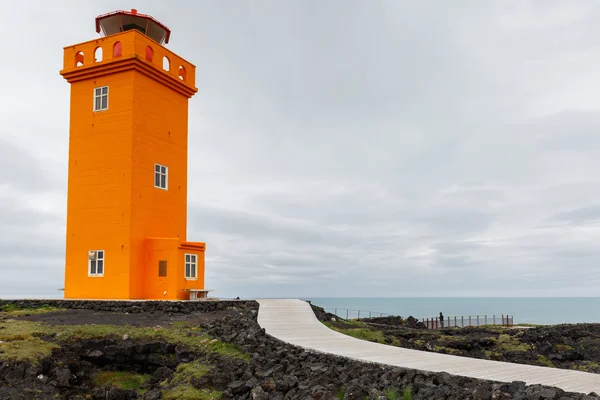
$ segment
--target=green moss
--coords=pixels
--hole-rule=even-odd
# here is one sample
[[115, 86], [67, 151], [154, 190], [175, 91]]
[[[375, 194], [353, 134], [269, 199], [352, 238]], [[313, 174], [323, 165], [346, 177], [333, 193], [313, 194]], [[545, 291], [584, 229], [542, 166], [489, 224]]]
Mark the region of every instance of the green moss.
[[461, 351], [456, 349], [442, 346], [440, 346], [437, 345], [433, 347], [435, 353], [436, 352], [448, 354], [457, 355], [461, 355], [462, 353]]
[[[211, 368], [200, 361], [196, 360], [195, 362], [179, 364], [169, 383], [170, 385], [174, 385], [184, 383], [190, 383], [192, 379], [196, 379], [201, 377], [210, 371]], [[167, 383], [163, 382], [163, 386]]]
[[386, 400], [401, 400], [402, 398], [402, 392], [394, 388], [395, 389], [388, 389], [384, 392]]
[[116, 371], [117, 372], [109, 371], [107, 372], [101, 372], [94, 376], [93, 381], [98, 386], [106, 386], [119, 388], [125, 390], [133, 390], [139, 393], [143, 393], [141, 386], [148, 381], [152, 377], [149, 375], [143, 375], [126, 372]]
[[338, 332], [354, 337], [358, 339], [376, 342], [381, 343], [385, 343], [385, 337], [382, 331], [377, 330], [366, 327], [362, 328], [354, 328], [344, 329], [338, 328], [329, 323], [323, 323], [329, 328]]
[[538, 363], [544, 366], [550, 367], [554, 367], [554, 366], [550, 360], [543, 355], [538, 355], [537, 360]]
[[421, 339], [416, 339], [418, 340], [414, 340], [413, 342], [416, 347], [421, 348], [425, 347], [426, 343], [426, 341]]
[[[181, 345], [191, 350], [211, 352], [248, 361], [251, 357], [233, 345], [224, 343], [201, 332], [199, 328], [194, 328], [182, 325], [168, 326], [164, 328], [156, 328], [109, 325], [67, 325], [55, 326], [29, 321], [10, 319], [0, 321], [0, 353], [3, 359], [37, 361], [50, 355], [53, 349], [57, 348], [58, 344], [81, 340], [99, 338], [107, 338], [122, 339], [126, 334], [130, 339], [143, 341], [162, 340], [172, 343]], [[55, 340], [57, 344], [40, 339], [39, 336], [56, 333]]]
[[497, 346], [499, 351], [510, 352], [525, 352], [531, 349], [529, 345], [525, 343], [521, 343], [518, 339], [510, 335], [506, 334], [500, 334], [497, 340]]
[[59, 308], [48, 306], [41, 306], [36, 308], [30, 307], [18, 307], [13, 304], [8, 304], [0, 307], [0, 313], [9, 316], [19, 316], [40, 314], [54, 312], [65, 311]]
[[36, 336], [40, 333], [44, 333], [40, 324], [24, 321], [10, 320], [0, 321], [0, 358], [7, 361], [25, 361], [34, 363], [51, 355], [53, 350], [59, 347], [57, 344], [46, 341]]
[[412, 389], [410, 386], [405, 390], [404, 391], [402, 396], [402, 400], [413, 400], [413, 396]]
[[189, 363], [179, 364], [176, 370], [170, 379], [160, 382], [163, 389], [163, 399], [170, 400], [180, 399], [185, 400], [190, 399], [198, 399], [202, 400], [221, 399], [221, 393], [210, 389], [197, 389], [192, 386], [192, 381], [200, 378], [210, 371], [211, 367], [205, 364], [200, 359]]
[[568, 345], [561, 344], [557, 344], [553, 347], [555, 347], [556, 351], [561, 352], [570, 351], [568, 350], [573, 350], [573, 347]]
[[581, 361], [581, 363], [574, 368], [576, 369], [587, 372], [595, 372], [600, 371], [600, 363], [586, 360], [587, 361]]
[[187, 385], [181, 385], [183, 386], [178, 386], [172, 389], [162, 391], [162, 398], [165, 400], [217, 400], [221, 399], [222, 394], [220, 392], [207, 389], [197, 389], [191, 386]]
[[488, 350], [484, 350], [483, 352], [485, 359], [494, 360], [498, 359], [499, 353], [495, 351]]

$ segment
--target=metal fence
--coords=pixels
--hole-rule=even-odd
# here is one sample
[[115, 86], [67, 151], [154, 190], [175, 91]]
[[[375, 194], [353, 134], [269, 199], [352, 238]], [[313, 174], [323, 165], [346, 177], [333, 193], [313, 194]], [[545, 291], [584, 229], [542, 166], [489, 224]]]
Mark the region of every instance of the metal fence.
[[354, 319], [368, 318], [379, 317], [386, 317], [393, 316], [395, 315], [378, 312], [361, 310], [341, 308], [324, 308], [325, 311], [347, 320]]
[[501, 326], [513, 326], [513, 315], [476, 315], [474, 316], [453, 316], [445, 317], [443, 321], [438, 317], [428, 318], [423, 318], [421, 322], [429, 329], [435, 329], [459, 327], [476, 327], [492, 325]]
[[[469, 316], [453, 316], [445, 317], [443, 323], [439, 317], [427, 318], [423, 318], [420, 322], [429, 329], [435, 329], [459, 327], [477, 327], [490, 325], [501, 326], [513, 326], [513, 315], [471, 315]], [[377, 317], [388, 317], [397, 315], [388, 314], [380, 312], [353, 309], [339, 308], [324, 308], [325, 311], [347, 320], [358, 319], [365, 319]]]

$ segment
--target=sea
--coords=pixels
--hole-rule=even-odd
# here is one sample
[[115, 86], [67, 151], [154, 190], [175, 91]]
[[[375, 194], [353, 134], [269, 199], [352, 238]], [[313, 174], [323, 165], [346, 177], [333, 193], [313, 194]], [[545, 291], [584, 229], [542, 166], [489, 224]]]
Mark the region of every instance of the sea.
[[313, 304], [323, 307], [327, 311], [338, 315], [344, 319], [347, 315], [352, 318], [356, 318], [360, 309], [360, 317], [367, 317], [371, 311], [371, 316], [379, 316], [380, 313], [405, 317], [412, 316], [419, 319], [437, 317], [441, 311], [445, 318], [456, 316], [488, 316], [488, 321], [495, 315], [498, 319], [503, 315], [508, 315], [513, 317], [514, 324], [538, 324], [545, 325], [565, 323], [600, 323], [600, 297], [528, 297], [524, 298], [510, 297], [470, 297], [466, 298], [454, 297], [413, 297], [409, 298], [304, 298]]

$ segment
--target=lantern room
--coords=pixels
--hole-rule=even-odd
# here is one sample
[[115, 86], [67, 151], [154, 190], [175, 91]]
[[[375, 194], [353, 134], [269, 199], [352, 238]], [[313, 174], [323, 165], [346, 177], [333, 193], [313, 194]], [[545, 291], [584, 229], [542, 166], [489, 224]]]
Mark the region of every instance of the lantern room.
[[102, 35], [107, 36], [131, 30], [136, 30], [146, 35], [161, 45], [168, 44], [170, 36], [170, 29], [152, 17], [148, 15], [138, 13], [136, 9], [132, 9], [128, 11], [119, 10], [96, 17], [96, 32]]

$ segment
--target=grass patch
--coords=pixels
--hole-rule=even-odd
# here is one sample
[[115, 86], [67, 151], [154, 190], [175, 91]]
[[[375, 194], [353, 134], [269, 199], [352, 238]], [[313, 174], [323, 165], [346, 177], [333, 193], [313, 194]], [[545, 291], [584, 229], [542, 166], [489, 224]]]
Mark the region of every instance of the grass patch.
[[461, 355], [462, 353], [463, 352], [459, 350], [454, 348], [447, 347], [441, 346], [437, 346], [437, 345], [433, 347], [434, 351], [435, 352], [447, 354], [456, 355]]
[[199, 360], [191, 362], [178, 365], [178, 366], [172, 377], [168, 380], [161, 382], [163, 399], [170, 400], [191, 400], [193, 399], [206, 400], [221, 399], [221, 392], [208, 389], [204, 389], [200, 390], [195, 388], [191, 385], [192, 380], [200, 378], [211, 370], [211, 367], [204, 364]]
[[[212, 338], [202, 333], [199, 328], [182, 325], [168, 326], [164, 328], [159, 328], [107, 325], [67, 325], [55, 326], [36, 322], [11, 319], [0, 320], [0, 358], [7, 360], [20, 361], [38, 361], [50, 355], [59, 344], [80, 340], [104, 338], [122, 339], [125, 334], [132, 340], [146, 341], [161, 340], [182, 346], [192, 350], [217, 353], [229, 357], [249, 361], [250, 355], [245, 353], [235, 346]], [[55, 339], [56, 343], [42, 340], [40, 336], [55, 333]]]
[[51, 355], [53, 350], [59, 347], [57, 344], [43, 340], [35, 335], [44, 332], [40, 324], [25, 321], [11, 320], [0, 321], [0, 359], [7, 361], [24, 361], [34, 363]]
[[99, 372], [93, 379], [94, 383], [98, 386], [104, 387], [108, 386], [118, 388], [125, 390], [133, 390], [141, 394], [145, 391], [140, 387], [152, 377], [149, 375], [143, 375], [119, 371]]
[[549, 367], [554, 367], [554, 366], [550, 360], [546, 357], [543, 355], [538, 355], [537, 360], [537, 362], [544, 366]]
[[329, 323], [325, 322], [324, 321], [324, 325], [331, 329], [336, 331], [358, 339], [376, 342], [381, 343], [385, 343], [385, 337], [383, 332], [366, 327], [362, 327], [343, 329], [338, 328]]
[[600, 371], [600, 363], [591, 361], [584, 360], [586, 361], [581, 361], [581, 363], [574, 368], [576, 369], [587, 372], [595, 372]]
[[555, 347], [556, 351], [561, 352], [565, 352], [571, 350], [573, 350], [573, 347], [568, 345], [561, 344], [557, 344], [553, 347]]
[[511, 352], [524, 352], [529, 351], [530, 347], [527, 343], [522, 343], [516, 338], [510, 335], [506, 334], [500, 334], [497, 340], [497, 344], [498, 350], [502, 351]]
[[190, 383], [192, 379], [199, 378], [209, 372], [211, 368], [203, 364], [198, 360], [189, 363], [179, 364], [169, 384]]
[[405, 390], [404, 391], [401, 400], [413, 400], [413, 396], [412, 389], [410, 386]]
[[412, 391], [410, 387], [403, 391], [394, 388], [392, 389], [388, 389], [384, 392], [385, 398], [387, 400], [412, 400]]
[[60, 308], [49, 306], [42, 306], [34, 308], [32, 307], [20, 308], [13, 304], [8, 304], [0, 307], [0, 314], [4, 314], [7, 316], [19, 316], [40, 314], [54, 312], [64, 311], [65, 310]]

